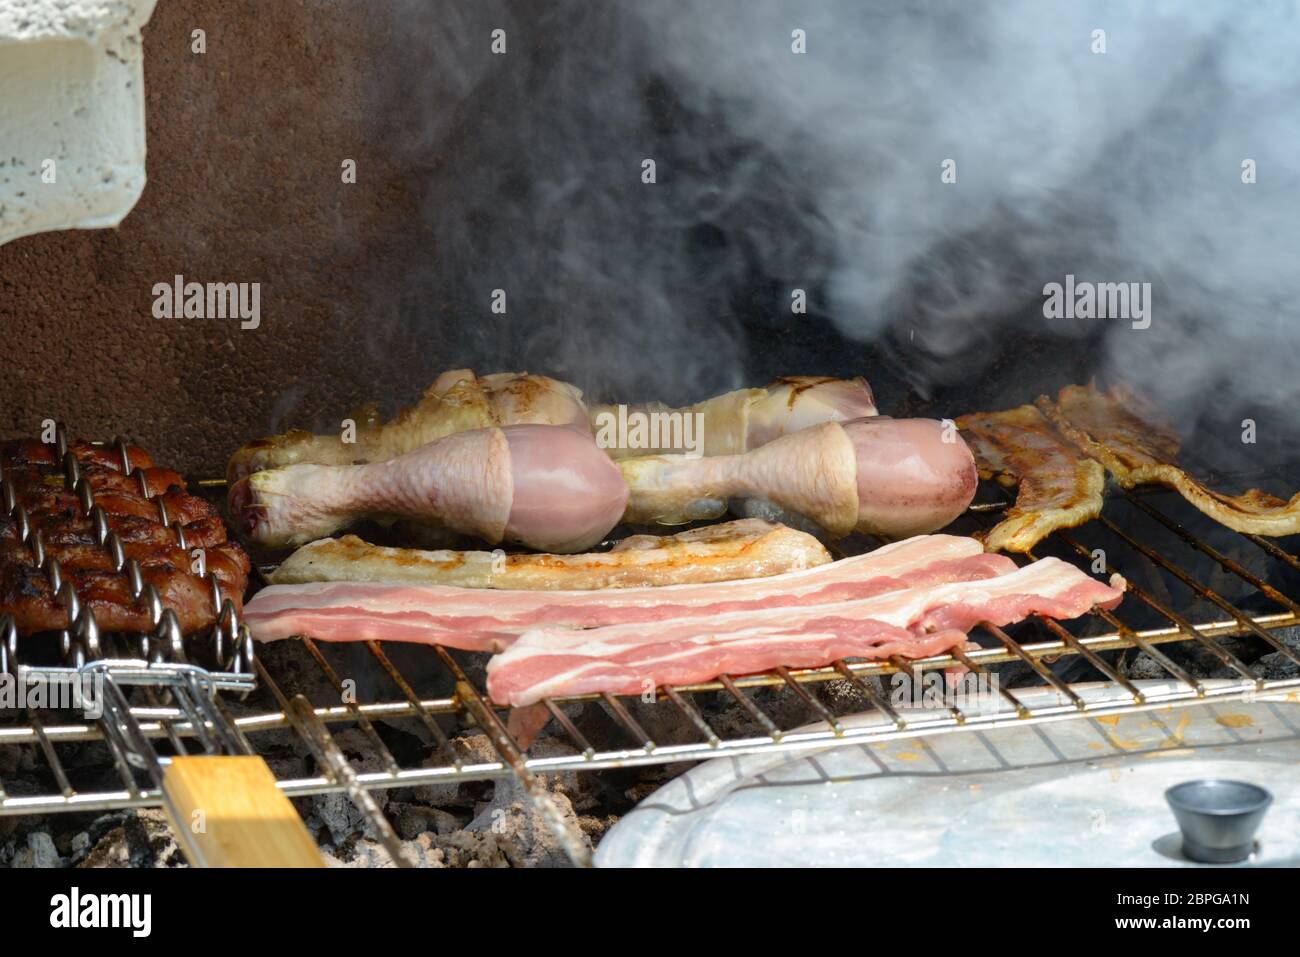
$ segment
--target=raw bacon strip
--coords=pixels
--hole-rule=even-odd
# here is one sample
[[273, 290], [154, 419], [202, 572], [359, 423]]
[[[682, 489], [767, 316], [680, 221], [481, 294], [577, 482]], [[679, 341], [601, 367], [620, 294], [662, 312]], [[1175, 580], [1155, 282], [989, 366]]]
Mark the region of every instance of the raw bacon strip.
[[660, 685], [680, 685], [709, 680], [720, 674], [759, 673], [777, 666], [818, 667], [840, 658], [929, 657], [963, 643], [970, 628], [984, 620], [1003, 626], [1032, 614], [1061, 619], [1076, 617], [1094, 606], [1113, 607], [1123, 598], [1124, 579], [1114, 575], [1110, 587], [1056, 558], [1047, 558], [997, 578], [907, 589], [863, 600], [810, 607], [777, 607], [669, 622], [651, 632], [637, 625], [616, 625], [582, 631], [550, 628], [530, 630], [488, 664], [488, 691], [495, 702], [521, 708], [549, 696], [593, 693], [638, 694]]
[[266, 642], [302, 634], [329, 641], [389, 640], [434, 643], [469, 650], [500, 650], [525, 631], [540, 626], [593, 627], [615, 624], [644, 624], [733, 612], [751, 613], [769, 607], [789, 608], [852, 600], [919, 585], [994, 577], [1015, 570], [1010, 558], [983, 553], [979, 543], [967, 537], [936, 535], [916, 537], [841, 561], [766, 578], [717, 583], [591, 591], [488, 591], [450, 586], [356, 582], [269, 586], [258, 593], [245, 609], [245, 620], [255, 637]]

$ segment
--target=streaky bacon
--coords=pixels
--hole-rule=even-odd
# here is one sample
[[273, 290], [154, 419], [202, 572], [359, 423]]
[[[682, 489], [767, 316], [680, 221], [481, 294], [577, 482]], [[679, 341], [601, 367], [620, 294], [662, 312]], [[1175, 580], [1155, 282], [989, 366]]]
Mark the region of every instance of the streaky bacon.
[[1035, 614], [1058, 619], [1074, 618], [1095, 606], [1114, 607], [1123, 597], [1124, 580], [1116, 575], [1108, 586], [1059, 559], [1047, 558], [995, 578], [911, 588], [860, 600], [813, 606], [780, 606], [667, 622], [650, 632], [638, 625], [614, 625], [585, 630], [547, 628], [530, 630], [488, 664], [488, 691], [495, 702], [521, 708], [549, 696], [604, 692], [635, 695], [662, 685], [681, 685], [709, 680], [720, 674], [749, 674], [782, 665], [797, 668], [822, 666], [840, 658], [930, 657], [964, 643], [968, 630], [983, 620], [1002, 626]]
[[897, 542], [861, 556], [770, 577], [715, 583], [586, 591], [535, 591], [475, 589], [452, 586], [365, 582], [340, 582], [269, 586], [249, 601], [243, 617], [255, 637], [266, 642], [304, 634], [324, 641], [390, 640], [440, 644], [465, 650], [494, 651], [507, 646], [522, 632], [541, 626], [592, 627], [620, 624], [645, 624], [729, 613], [751, 614], [768, 607], [793, 608], [855, 600], [910, 587], [993, 577], [1014, 570], [1015, 563], [1004, 556], [983, 553], [981, 544], [964, 536], [930, 535]]

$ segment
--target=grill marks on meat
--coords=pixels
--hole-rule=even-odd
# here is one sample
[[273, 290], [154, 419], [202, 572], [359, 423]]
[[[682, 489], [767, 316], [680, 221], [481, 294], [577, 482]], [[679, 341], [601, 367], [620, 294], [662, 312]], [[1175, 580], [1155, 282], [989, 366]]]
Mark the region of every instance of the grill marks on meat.
[[[737, 454], [799, 429], [826, 421], [844, 421], [877, 414], [874, 399], [866, 380], [803, 376], [781, 377], [762, 389], [740, 389], [679, 410], [660, 403], [627, 406], [607, 405], [586, 408], [581, 391], [568, 383], [529, 373], [502, 373], [478, 377], [470, 370], [451, 370], [439, 376], [417, 404], [402, 410], [386, 424], [372, 408], [353, 415], [360, 425], [355, 442], [343, 443], [338, 435], [314, 435], [301, 429], [253, 441], [234, 452], [226, 472], [231, 485], [254, 472], [297, 464], [344, 465], [371, 463], [388, 460], [456, 432], [520, 424], [568, 425], [598, 431], [607, 414], [618, 417], [621, 409], [632, 413], [703, 414], [704, 455]], [[612, 458], [673, 452], [665, 448], [626, 448], [612, 442], [603, 447]]]
[[[121, 491], [93, 492], [94, 500], [107, 514], [152, 519], [160, 516], [158, 505], [159, 500], [165, 505], [170, 522], [179, 522], [184, 525], [216, 517], [216, 513], [209, 503], [176, 487], [153, 498], [146, 498], [137, 492]], [[31, 516], [71, 515], [80, 512], [80, 499], [76, 492], [49, 484], [20, 488], [16, 497]]]
[[416, 405], [401, 410], [386, 424], [373, 411], [365, 416], [354, 416], [360, 424], [354, 442], [344, 443], [338, 435], [314, 435], [301, 429], [251, 442], [233, 453], [226, 472], [231, 485], [254, 472], [302, 463], [337, 466], [382, 462], [410, 452], [422, 446], [458, 432], [520, 424], [568, 425], [587, 430], [587, 414], [580, 389], [544, 376], [508, 372], [478, 377], [470, 370], [452, 370], [439, 376]]
[[525, 631], [542, 625], [581, 628], [630, 623], [651, 634], [664, 622], [733, 612], [757, 614], [770, 607], [789, 608], [856, 599], [913, 586], [991, 577], [1013, 571], [1016, 565], [1006, 556], [985, 554], [979, 542], [966, 537], [938, 535], [918, 537], [889, 545], [870, 553], [811, 568], [766, 578], [714, 583], [619, 589], [595, 593], [587, 591], [489, 591], [444, 586], [363, 582], [274, 585], [260, 591], [246, 606], [244, 619], [257, 639], [267, 641], [305, 635], [325, 641], [393, 640], [440, 644], [466, 650], [497, 651]]
[[670, 536], [637, 535], [623, 540], [608, 552], [567, 555], [526, 553], [506, 555], [483, 551], [424, 550], [375, 546], [354, 536], [316, 541], [297, 550], [271, 576], [272, 583], [285, 584], [326, 581], [379, 581], [441, 584], [472, 588], [543, 590], [586, 590], [710, 582], [763, 577], [824, 564], [832, 560], [824, 547], [811, 535], [759, 519], [748, 519], [689, 530]]
[[914, 659], [940, 654], [965, 643], [967, 631], [983, 620], [1002, 626], [1036, 613], [1051, 618], [1074, 618], [1095, 606], [1112, 607], [1122, 599], [1124, 583], [1117, 575], [1108, 587], [1058, 559], [1048, 558], [995, 578], [907, 588], [860, 600], [810, 606], [774, 606], [668, 623], [650, 632], [636, 625], [615, 625], [585, 630], [531, 629], [488, 664], [488, 691], [495, 702], [522, 708], [549, 696], [603, 692], [632, 695], [661, 685], [683, 685], [709, 680], [720, 674], [747, 674], [777, 667], [818, 667], [843, 657], [882, 658], [898, 655]]
[[[252, 567], [249, 559], [237, 545], [228, 542], [204, 549], [204, 570], [215, 575], [223, 586], [223, 593], [235, 589], [242, 591]], [[79, 544], [45, 544], [45, 554], [59, 561], [61, 569], [69, 571], [82, 570], [114, 571], [113, 558], [106, 548], [93, 541]], [[135, 559], [141, 568], [164, 567], [179, 571], [190, 571], [194, 561], [190, 551], [164, 543], [131, 543], [123, 545], [124, 559]], [[14, 539], [0, 540], [0, 570], [16, 565], [36, 568], [35, 559], [29, 546]]]
[[[61, 467], [61, 462], [54, 445], [31, 439], [19, 439], [4, 443], [0, 448], [6, 467], [45, 466], [56, 469]], [[91, 466], [120, 472], [121, 458], [116, 445], [99, 445], [83, 442], [71, 443], [69, 448], [83, 467]], [[154, 468], [154, 462], [147, 452], [137, 446], [126, 445], [131, 470]]]
[[[40, 526], [45, 544], [88, 545], [97, 544], [93, 523], [77, 509], [42, 516]], [[169, 545], [178, 542], [174, 528], [163, 526], [154, 518], [131, 515], [119, 515], [107, 514], [108, 527], [117, 534], [124, 544], [142, 544]], [[187, 544], [193, 548], [210, 548], [226, 542], [226, 531], [219, 517], [214, 516], [183, 525]], [[10, 517], [0, 517], [0, 541], [17, 540], [17, 526]]]
[[[164, 606], [175, 611], [183, 631], [197, 631], [215, 621], [210, 582], [195, 572], [193, 549], [202, 549], [204, 571], [215, 577], [223, 592], [239, 610], [251, 565], [241, 548], [227, 541], [225, 527], [209, 502], [189, 494], [179, 473], [156, 466], [143, 449], [126, 447], [132, 473], [121, 473], [121, 455], [117, 447], [77, 443], [69, 446], [91, 491], [94, 504], [104, 511], [108, 527], [121, 542], [124, 559], [138, 562], [143, 581], [155, 587]], [[64, 580], [72, 583], [82, 607], [92, 609], [100, 629], [107, 631], [147, 631], [153, 628], [145, 604], [131, 595], [126, 572], [114, 570], [111, 550], [98, 540], [93, 521], [83, 512], [79, 494], [70, 488], [54, 447], [34, 440], [21, 440], [0, 445], [5, 477], [13, 483], [16, 500], [27, 511], [31, 532], [39, 531], [47, 559], [57, 560]], [[19, 540], [17, 521], [10, 515], [0, 516], [0, 613], [13, 614], [20, 635], [67, 628], [67, 609], [50, 588], [47, 570], [37, 567], [31, 543]], [[159, 502], [165, 507], [169, 522], [182, 527], [187, 548], [179, 548], [176, 529], [162, 524]]]
[[[92, 609], [100, 629], [107, 631], [149, 632], [153, 628], [144, 605], [132, 598], [125, 574], [111, 570], [82, 568], [63, 570], [64, 581], [72, 581], [82, 607]], [[0, 612], [13, 614], [20, 635], [67, 628], [67, 610], [51, 592], [45, 572], [30, 565], [7, 565], [0, 569]], [[210, 586], [205, 580], [189, 572], [188, 562], [182, 567], [156, 561], [141, 569], [142, 580], [156, 587], [163, 605], [176, 611], [182, 630], [191, 633], [211, 624], [214, 619]], [[233, 597], [239, 593], [223, 583], [223, 593]]]
[[[162, 495], [174, 487], [183, 490], [184, 482], [180, 474], [170, 469], [149, 466], [129, 475], [105, 465], [90, 462], [81, 466], [81, 473], [95, 493], [113, 493], [139, 497], [141, 476], [150, 497]], [[24, 463], [6, 464], [7, 474], [13, 475], [16, 486], [23, 486], [28, 495], [37, 496], [44, 490], [65, 490], [62, 468], [47, 464]]]
[[1191, 477], [1177, 464], [1180, 443], [1177, 434], [1160, 412], [1126, 386], [1116, 385], [1103, 392], [1092, 386], [1071, 385], [1061, 390], [1055, 403], [1042, 396], [1036, 405], [1067, 437], [1107, 469], [1124, 489], [1144, 484], [1161, 484], [1175, 489], [1196, 508], [1222, 524], [1239, 532], [1271, 536], [1285, 536], [1300, 533], [1300, 491], [1288, 501], [1254, 488], [1235, 496], [1216, 492]]
[[956, 420], [974, 455], [982, 478], [997, 478], [1001, 483], [1018, 483], [1017, 498], [1001, 522], [982, 536], [987, 548], [994, 551], [1026, 552], [1056, 529], [1075, 527], [1098, 516], [1103, 505], [1104, 468], [1064, 441], [1036, 406], [1026, 405], [1006, 411], [966, 415]]

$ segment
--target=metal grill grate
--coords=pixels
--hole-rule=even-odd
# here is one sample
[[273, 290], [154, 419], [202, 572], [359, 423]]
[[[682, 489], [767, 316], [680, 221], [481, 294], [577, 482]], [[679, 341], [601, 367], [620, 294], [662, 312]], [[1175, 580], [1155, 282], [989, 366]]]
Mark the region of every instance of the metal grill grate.
[[[1057, 533], [1043, 545], [1073, 557], [1091, 571], [1121, 572], [1131, 584], [1124, 605], [1063, 624], [1040, 618], [1006, 629], [986, 624], [971, 635], [983, 648], [913, 661], [836, 661], [830, 667], [727, 677], [695, 685], [660, 689], [654, 707], [672, 713], [670, 725], [693, 739], [656, 742], [633, 713], [639, 705], [606, 694], [544, 700], [553, 724], [572, 745], [572, 754], [533, 755], [519, 745], [504, 721], [455, 656], [440, 647], [405, 646], [404, 657], [419, 656], [450, 681], [451, 695], [423, 698], [380, 642], [324, 647], [307, 637], [300, 641], [338, 703], [312, 707], [301, 695], [291, 699], [261, 662], [254, 662], [258, 679], [273, 694], [276, 706], [231, 718], [232, 725], [254, 751], [265, 751], [275, 732], [298, 734], [306, 741], [322, 770], [318, 776], [282, 778], [279, 786], [292, 797], [346, 791], [361, 805], [368, 790], [517, 776], [575, 860], [584, 861], [583, 843], [563, 825], [537, 775], [691, 761], [726, 755], [805, 750], [866, 741], [1117, 714], [1271, 693], [1300, 693], [1300, 678], [1266, 678], [1244, 663], [1221, 639], [1248, 635], [1299, 666], [1300, 655], [1282, 639], [1282, 631], [1300, 624], [1300, 604], [1276, 580], [1300, 572], [1300, 559], [1272, 541], [1213, 527], [1229, 541], [1215, 545], [1189, 528], [1200, 517], [1172, 491], [1134, 492], [1110, 488], [1102, 518], [1078, 530]], [[154, 806], [162, 801], [157, 787], [137, 786], [124, 756], [114, 753], [125, 788], [82, 792], [71, 787], [57, 759], [56, 745], [106, 738], [103, 727], [91, 722], [44, 723], [31, 711], [23, 719], [0, 724], [0, 745], [38, 745], [58, 786], [49, 793], [10, 795], [0, 786], [0, 814]], [[953, 705], [943, 713], [908, 714], [866, 679], [902, 672], [918, 673], [963, 666], [979, 675], [1008, 662], [1059, 692], [1057, 704], [1030, 708], [1012, 688], [997, 686], [1000, 707], [968, 713]], [[129, 708], [144, 739], [178, 748], [202, 732], [203, 722], [179, 702], [150, 701]], [[846, 727], [816, 692], [820, 682], [845, 681], [889, 720], [874, 726]], [[390, 689], [366, 701], [354, 701], [345, 686], [343, 656], [359, 646]], [[1082, 658], [1114, 686], [1114, 696], [1085, 702], [1053, 668], [1055, 661]], [[433, 744], [418, 764], [402, 764], [376, 728], [376, 722], [417, 725]], [[1158, 692], [1138, 690], [1106, 652], [1143, 653], [1172, 679]], [[791, 730], [763, 706], [760, 690], [787, 689], [816, 717], [816, 727]], [[466, 762], [449, 739], [448, 720], [481, 728], [496, 750], [496, 760]], [[597, 749], [579, 728], [578, 708], [594, 704], [621, 730], [625, 744]], [[364, 735], [381, 768], [356, 770], [332, 740], [330, 729], [354, 728]], [[1223, 667], [1228, 680], [1200, 680], [1164, 650], [1172, 642], [1199, 649]], [[709, 715], [719, 699], [732, 702], [750, 721], [743, 733], [718, 728]], [[1175, 581], [1190, 597], [1183, 606], [1215, 609], [1194, 621], [1148, 582]], [[1188, 568], [1199, 563], [1235, 586], [1247, 600], [1231, 601]], [[1007, 503], [973, 504], [964, 522], [987, 525]], [[248, 690], [248, 675], [236, 673], [211, 676], [215, 687]], [[1115, 522], [1116, 508], [1144, 518], [1145, 532]], [[1100, 552], [1083, 541], [1085, 534], [1108, 541]], [[1151, 628], [1132, 621], [1138, 613], [1156, 621]], [[1262, 604], [1268, 608], [1248, 611], [1246, 604]]]

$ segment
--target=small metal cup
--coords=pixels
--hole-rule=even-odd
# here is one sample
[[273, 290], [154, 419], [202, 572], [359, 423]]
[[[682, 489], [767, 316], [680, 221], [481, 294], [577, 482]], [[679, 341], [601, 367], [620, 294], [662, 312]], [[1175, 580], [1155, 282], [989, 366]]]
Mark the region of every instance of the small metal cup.
[[1254, 835], [1272, 800], [1272, 795], [1262, 787], [1239, 781], [1208, 779], [1185, 782], [1168, 789], [1165, 794], [1182, 833], [1184, 855], [1191, 860], [1207, 863], [1231, 863], [1245, 860], [1252, 852]]

